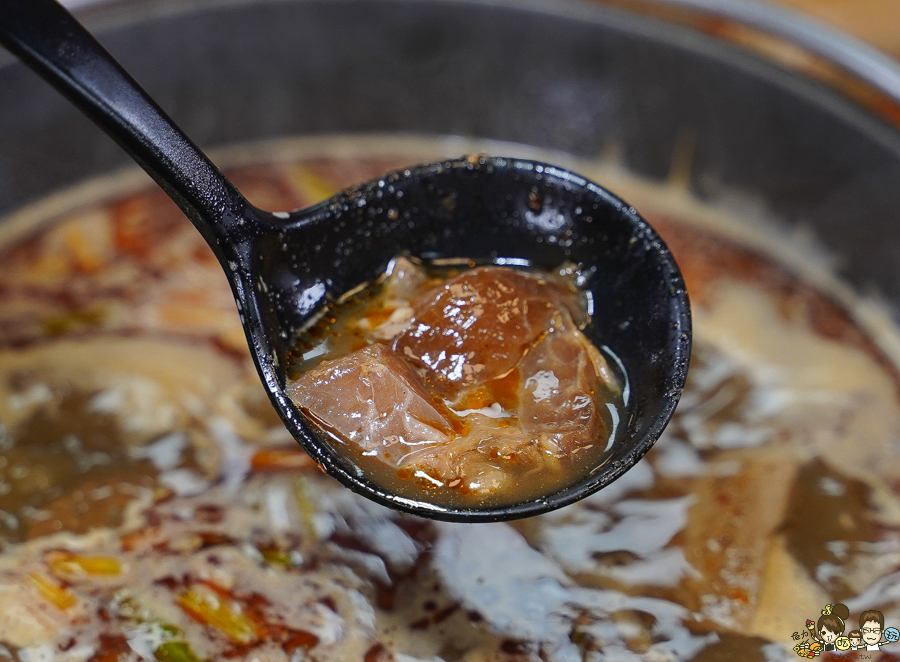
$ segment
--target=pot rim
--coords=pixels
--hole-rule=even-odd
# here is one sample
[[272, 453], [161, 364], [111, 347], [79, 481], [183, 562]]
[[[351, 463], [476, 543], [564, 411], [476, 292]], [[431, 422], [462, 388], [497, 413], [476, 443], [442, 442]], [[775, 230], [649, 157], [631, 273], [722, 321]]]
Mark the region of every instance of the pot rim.
[[[894, 58], [862, 40], [809, 15], [762, 0], [645, 0], [645, 4], [680, 8], [707, 16], [723, 18], [783, 39], [830, 61], [900, 102], [900, 63]], [[626, 0], [624, 7], [632, 3]], [[603, 3], [609, 0], [596, 0]]]
[[[768, 60], [773, 60], [772, 53], [750, 48], [727, 32], [712, 33], [701, 24], [703, 20], [720, 19], [732, 25], [750, 29], [802, 49], [813, 55], [823, 59], [890, 98], [895, 104], [900, 104], [900, 61], [860, 39], [807, 14], [763, 0], [461, 0], [465, 3], [489, 5], [588, 19], [598, 10], [613, 10], [682, 26], [729, 43], [734, 47], [749, 51]], [[166, 16], [194, 11], [208, 7], [268, 2], [272, 0], [62, 0], [66, 5], [95, 30], [133, 22], [151, 16]], [[687, 13], [687, 20], [677, 20], [659, 13], [666, 10]], [[456, 2], [460, 0], [418, 0], [422, 2]], [[814, 72], [802, 71], [808, 77], [815, 77]], [[295, 2], [304, 0], [273, 0], [278, 2]], [[790, 63], [777, 62], [783, 66]]]

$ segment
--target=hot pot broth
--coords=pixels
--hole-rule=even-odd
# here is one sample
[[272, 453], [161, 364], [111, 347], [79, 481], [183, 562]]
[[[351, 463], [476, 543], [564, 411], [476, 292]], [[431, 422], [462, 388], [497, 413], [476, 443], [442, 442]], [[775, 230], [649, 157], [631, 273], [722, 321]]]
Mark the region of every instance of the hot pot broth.
[[[154, 659], [360, 660], [499, 661], [600, 659], [600, 652], [656, 660], [761, 659], [793, 654], [791, 635], [828, 603], [844, 602], [855, 618], [862, 609], [879, 608], [890, 625], [900, 621], [893, 571], [900, 548], [897, 442], [900, 420], [897, 371], [873, 337], [854, 323], [850, 310], [762, 252], [727, 237], [730, 220], [661, 186], [600, 176], [595, 176], [628, 199], [658, 227], [682, 266], [694, 308], [694, 357], [685, 395], [665, 435], [643, 461], [608, 489], [560, 511], [512, 524], [440, 525], [389, 511], [358, 497], [318, 471], [281, 428], [258, 383], [227, 285], [215, 260], [195, 230], [160, 192], [140, 186], [53, 216], [34, 214], [33, 230], [5, 243], [0, 261], [0, 531], [0, 657], [70, 660]], [[229, 175], [261, 208], [284, 209], [307, 205], [345, 186], [402, 165], [437, 158], [440, 144], [340, 140], [287, 147], [280, 160], [235, 166]], [[693, 221], [717, 218], [709, 230]], [[591, 163], [573, 167], [591, 177]]]

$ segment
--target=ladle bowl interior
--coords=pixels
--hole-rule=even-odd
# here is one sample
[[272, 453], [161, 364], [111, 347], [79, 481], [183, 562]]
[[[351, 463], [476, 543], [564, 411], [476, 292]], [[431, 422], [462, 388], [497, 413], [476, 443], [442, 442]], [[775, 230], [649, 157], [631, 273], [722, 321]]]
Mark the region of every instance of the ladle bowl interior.
[[[472, 157], [400, 170], [326, 201], [284, 228], [283, 234], [269, 234], [251, 248], [250, 272], [259, 301], [259, 326], [264, 334], [253, 342], [272, 343], [264, 354], [271, 358], [261, 366], [271, 396], [291, 432], [326, 470], [351, 488], [394, 508], [444, 520], [491, 521], [529, 516], [564, 506], [611, 483], [637, 462], [660, 436], [682, 392], [690, 354], [690, 309], [680, 272], [663, 241], [635, 210], [600, 186], [559, 168], [522, 159]], [[324, 304], [378, 277], [398, 254], [427, 259], [465, 258], [477, 263], [511, 263], [553, 269], [569, 263], [580, 269], [595, 312], [585, 333], [596, 346], [608, 346], [624, 364], [631, 396], [621, 439], [601, 465], [570, 487], [540, 499], [503, 507], [453, 509], [394, 495], [374, 484], [333, 445], [325, 449], [315, 439], [322, 436], [284, 394], [289, 354], [297, 333], [319, 318]]]

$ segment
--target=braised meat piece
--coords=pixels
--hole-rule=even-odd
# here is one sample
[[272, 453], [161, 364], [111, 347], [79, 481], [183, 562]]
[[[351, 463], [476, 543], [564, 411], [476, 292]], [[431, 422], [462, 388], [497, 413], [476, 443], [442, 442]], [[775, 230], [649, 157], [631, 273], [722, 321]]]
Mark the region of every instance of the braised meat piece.
[[394, 340], [394, 348], [421, 373], [431, 388], [445, 396], [452, 396], [464, 389], [504, 375], [514, 368], [526, 350], [546, 333], [561, 306], [566, 308], [566, 299], [578, 299], [574, 292], [540, 275], [492, 266], [472, 269], [450, 280], [415, 306], [412, 324]]
[[445, 443], [454, 432], [447, 415], [440, 412], [418, 377], [407, 364], [388, 347], [374, 344], [335, 360], [324, 361], [316, 368], [300, 375], [290, 386], [289, 395], [327, 429], [369, 456], [375, 455], [395, 466], [413, 445]]

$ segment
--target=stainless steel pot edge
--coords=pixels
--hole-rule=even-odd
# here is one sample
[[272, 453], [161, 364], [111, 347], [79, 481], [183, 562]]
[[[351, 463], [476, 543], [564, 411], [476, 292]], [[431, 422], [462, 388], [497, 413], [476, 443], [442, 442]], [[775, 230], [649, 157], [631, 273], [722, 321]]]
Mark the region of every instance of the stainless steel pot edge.
[[655, 4], [672, 6], [694, 10], [707, 14], [723, 17], [783, 38], [839, 65], [895, 99], [900, 100], [900, 62], [859, 39], [816, 19], [762, 0], [648, 0]]

